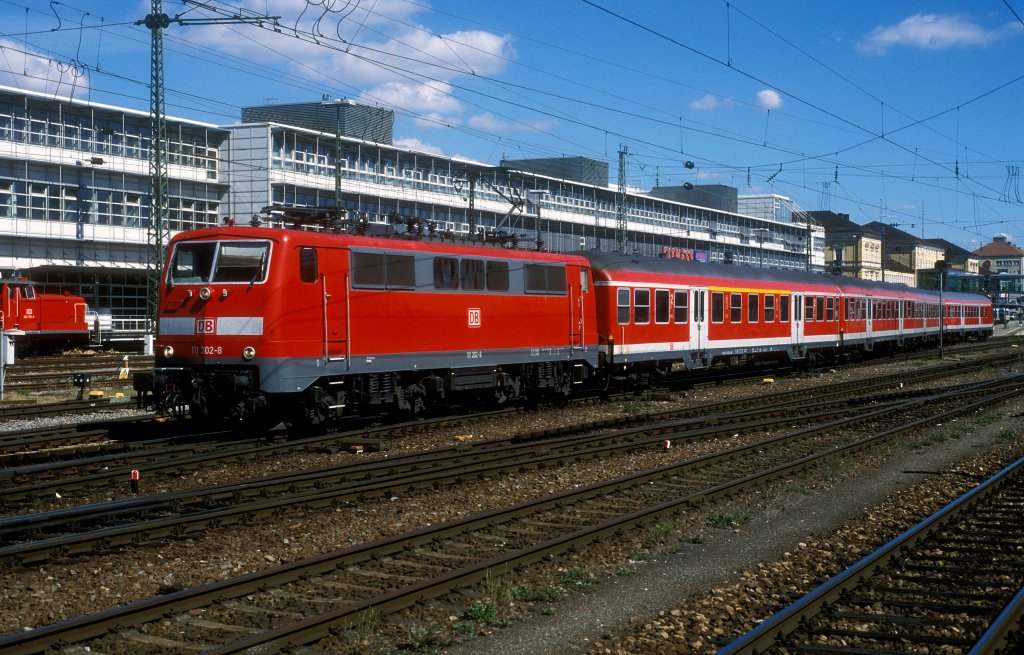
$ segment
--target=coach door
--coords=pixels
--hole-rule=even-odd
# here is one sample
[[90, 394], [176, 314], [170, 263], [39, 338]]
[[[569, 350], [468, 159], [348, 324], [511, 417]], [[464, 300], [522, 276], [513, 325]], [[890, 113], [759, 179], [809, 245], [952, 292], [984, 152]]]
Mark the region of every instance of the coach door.
[[793, 294], [791, 297], [791, 305], [790, 309], [791, 317], [791, 339], [794, 347], [794, 351], [798, 357], [804, 357], [804, 352], [803, 348], [805, 320], [804, 295], [800, 294]]
[[873, 339], [873, 325], [875, 306], [875, 299], [868, 297], [863, 300], [866, 304], [866, 316], [865, 331], [867, 343], [870, 345]]
[[692, 351], [701, 353], [707, 349], [708, 345], [707, 302], [707, 288], [692, 288], [692, 323], [690, 339]]

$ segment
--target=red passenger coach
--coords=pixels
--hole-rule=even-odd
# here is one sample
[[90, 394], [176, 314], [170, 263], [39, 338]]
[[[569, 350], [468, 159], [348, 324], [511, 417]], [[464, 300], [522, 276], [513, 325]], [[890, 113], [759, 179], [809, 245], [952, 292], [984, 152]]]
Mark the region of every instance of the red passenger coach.
[[[616, 376], [624, 376], [639, 384], [680, 369], [704, 369], [717, 362], [736, 363], [741, 360], [828, 361], [844, 355], [937, 340], [947, 335], [951, 339], [991, 336], [992, 328], [991, 302], [986, 297], [963, 294], [947, 294], [823, 274], [628, 256], [610, 253], [585, 253], [593, 270], [598, 306], [597, 326], [602, 360]], [[947, 319], [940, 336], [939, 320], [944, 305]]]
[[588, 263], [583, 257], [453, 244], [435, 240], [413, 240], [254, 227], [222, 227], [179, 234], [171, 241], [160, 301], [155, 392], [179, 412], [249, 418], [260, 414], [316, 422], [348, 412], [363, 412], [374, 407], [418, 411], [450, 395], [465, 394], [499, 402], [530, 395], [566, 394], [589, 378], [597, 362], [594, 301]]

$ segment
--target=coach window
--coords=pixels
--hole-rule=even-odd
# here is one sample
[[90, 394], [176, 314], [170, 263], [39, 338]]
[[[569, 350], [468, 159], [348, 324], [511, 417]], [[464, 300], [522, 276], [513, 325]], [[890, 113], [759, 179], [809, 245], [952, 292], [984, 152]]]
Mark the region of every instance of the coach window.
[[685, 324], [688, 320], [688, 303], [689, 293], [684, 290], [677, 290], [674, 294], [674, 321], [678, 324]]
[[435, 289], [457, 289], [459, 284], [458, 263], [458, 259], [447, 257], [435, 257], [433, 261], [433, 285]]
[[779, 299], [779, 321], [783, 323], [790, 323], [790, 296], [786, 295], [781, 295]]
[[617, 291], [617, 322], [620, 324], [629, 324], [630, 320], [630, 290], [627, 288], [619, 288]]
[[509, 272], [508, 263], [503, 261], [486, 261], [486, 282], [487, 290], [492, 291], [509, 291]]
[[461, 259], [461, 285], [464, 290], [483, 290], [485, 287], [485, 270], [483, 260], [473, 259]]
[[747, 305], [748, 323], [755, 323], [759, 322], [759, 314], [760, 306], [758, 294], [748, 294], [747, 299]]
[[713, 292], [711, 300], [711, 319], [713, 323], [724, 323], [724, 292]]
[[670, 294], [668, 290], [663, 289], [655, 290], [655, 323], [664, 324], [669, 323], [670, 311]]
[[738, 293], [732, 293], [730, 296], [730, 323], [742, 323], [742, 294]]
[[805, 321], [810, 322], [814, 320], [814, 297], [810, 296], [805, 296], [804, 306], [805, 304], [804, 313], [804, 317]]
[[634, 322], [638, 324], [646, 324], [650, 322], [650, 289], [634, 289]]
[[835, 321], [835, 297], [827, 297], [826, 300], [826, 306], [825, 311], [826, 321], [830, 322]]
[[304, 247], [300, 249], [299, 258], [300, 280], [307, 283], [316, 282], [318, 278], [318, 270], [317, 253], [314, 248]]
[[815, 299], [816, 306], [815, 315], [817, 321], [822, 321], [826, 320], [825, 307], [825, 298], [821, 296], [817, 296]]
[[392, 289], [416, 289], [415, 268], [415, 258], [411, 255], [387, 254], [385, 255], [386, 287]]
[[771, 323], [775, 321], [775, 295], [771, 294], [766, 294], [764, 297], [764, 323]]

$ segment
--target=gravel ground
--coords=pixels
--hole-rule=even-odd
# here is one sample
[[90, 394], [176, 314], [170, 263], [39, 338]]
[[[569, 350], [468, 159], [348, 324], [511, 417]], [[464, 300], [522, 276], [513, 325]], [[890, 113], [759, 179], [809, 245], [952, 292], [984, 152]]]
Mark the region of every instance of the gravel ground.
[[[897, 533], [901, 530], [877, 519], [893, 513], [873, 508], [896, 489], [906, 494], [918, 483], [945, 477], [906, 471], [939, 471], [980, 452], [995, 451], [994, 462], [1021, 456], [1020, 416], [1024, 409], [1019, 402], [982, 426], [968, 421], [934, 431], [946, 439], [922, 450], [903, 448], [865, 458], [865, 464], [839, 471], [819, 471], [722, 505], [700, 509], [674, 523], [544, 563], [510, 581], [497, 582], [404, 614], [397, 624], [348, 644], [324, 644], [332, 652], [392, 652], [397, 649], [454, 653], [655, 653], [712, 652], [716, 631], [736, 635], [764, 615], [765, 599], [801, 592], [879, 539], [875, 526]], [[650, 466], [653, 453], [635, 453], [610, 461], [583, 463], [552, 471], [540, 471], [328, 510], [291, 510], [277, 519], [198, 537], [0, 574], [0, 633], [5, 634], [156, 595], [162, 588], [192, 586], [371, 540]], [[253, 477], [273, 471], [351, 461], [352, 454], [298, 456], [261, 464], [184, 474], [165, 487], [186, 488], [221, 480]], [[467, 430], [477, 440], [565, 420], [565, 412], [542, 411], [472, 424]], [[697, 390], [678, 402], [688, 404], [756, 392], [750, 385]], [[451, 444], [463, 435], [426, 433], [392, 445], [400, 450]], [[464, 609], [473, 601], [493, 601], [501, 620], [483, 621], [465, 617]], [[919, 513], [952, 493], [934, 491], [896, 515]], [[588, 415], [638, 410], [635, 403], [587, 407]], [[831, 565], [808, 564], [802, 569], [800, 554], [832, 552]], [[732, 529], [709, 528], [707, 518], [712, 514], [739, 517]], [[850, 520], [857, 538], [829, 537]], [[768, 591], [778, 571], [791, 591]], [[776, 389], [818, 382], [781, 379]], [[708, 617], [737, 617], [730, 623], [713, 623]], [[982, 473], [996, 465], [979, 463], [970, 470]], [[693, 456], [681, 448], [670, 451], [672, 457]], [[74, 505], [103, 497], [71, 499]], [[825, 381], [852, 375], [840, 372]]]
[[569, 654], [712, 653], [725, 642], [749, 630], [766, 617], [915, 524], [1007, 464], [1024, 455], [1023, 402], [1017, 401], [998, 422], [922, 449], [894, 451], [846, 473], [846, 478], [830, 486], [826, 480], [816, 480], [814, 492], [774, 489], [753, 498], [734, 499], [725, 510], [750, 517], [738, 528], [706, 531], [701, 544], [683, 542], [636, 566], [634, 575], [604, 577], [601, 584], [556, 604], [549, 613], [495, 632], [490, 636], [443, 650], [452, 655], [485, 653], [565, 655]]

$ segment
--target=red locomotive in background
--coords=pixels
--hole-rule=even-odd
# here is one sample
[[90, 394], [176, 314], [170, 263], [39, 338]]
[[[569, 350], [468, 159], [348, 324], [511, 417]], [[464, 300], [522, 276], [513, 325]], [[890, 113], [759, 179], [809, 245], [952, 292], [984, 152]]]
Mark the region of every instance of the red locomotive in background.
[[303, 229], [222, 226], [177, 234], [170, 245], [161, 288], [153, 388], [158, 404], [168, 413], [206, 417], [316, 423], [348, 413], [359, 414], [394, 409], [413, 413], [455, 398], [502, 403], [522, 398], [563, 397], [579, 388], [636, 387], [654, 383], [675, 372], [758, 359], [799, 362], [828, 361], [871, 350], [992, 335], [992, 302], [981, 296], [936, 292], [820, 274], [590, 252], [559, 254], [455, 243], [451, 240], [374, 237]]
[[19, 355], [87, 345], [89, 335], [89, 327], [87, 319], [87, 305], [83, 297], [65, 294], [38, 293], [34, 283], [24, 278], [0, 280], [0, 330], [14, 338], [16, 351]]

